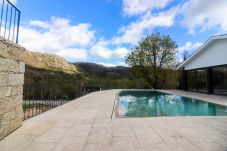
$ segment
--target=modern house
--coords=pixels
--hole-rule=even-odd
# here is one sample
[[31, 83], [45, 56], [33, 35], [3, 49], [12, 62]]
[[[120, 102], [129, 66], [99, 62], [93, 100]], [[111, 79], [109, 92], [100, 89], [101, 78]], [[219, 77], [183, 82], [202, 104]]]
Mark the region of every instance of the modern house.
[[197, 50], [177, 68], [183, 70], [183, 87], [185, 91], [193, 91], [206, 93], [211, 94], [216, 94], [227, 95], [227, 35], [220, 35], [218, 36], [214, 36], [209, 39]]

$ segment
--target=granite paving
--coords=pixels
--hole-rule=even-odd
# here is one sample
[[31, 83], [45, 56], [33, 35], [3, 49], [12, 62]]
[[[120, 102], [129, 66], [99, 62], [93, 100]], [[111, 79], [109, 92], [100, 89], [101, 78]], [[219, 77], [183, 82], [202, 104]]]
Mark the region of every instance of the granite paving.
[[[170, 117], [127, 118], [116, 118], [113, 109], [116, 103], [116, 96], [120, 90], [108, 90], [89, 94], [64, 105], [51, 110], [27, 120], [23, 122], [23, 125], [0, 142], [0, 151], [127, 151], [125, 150], [132, 151], [227, 151], [227, 117], [221, 116]], [[182, 95], [192, 95], [199, 98], [203, 97], [221, 104], [225, 103], [225, 97], [209, 96], [204, 94], [190, 93], [179, 91], [172, 91], [170, 90], [167, 92]]]

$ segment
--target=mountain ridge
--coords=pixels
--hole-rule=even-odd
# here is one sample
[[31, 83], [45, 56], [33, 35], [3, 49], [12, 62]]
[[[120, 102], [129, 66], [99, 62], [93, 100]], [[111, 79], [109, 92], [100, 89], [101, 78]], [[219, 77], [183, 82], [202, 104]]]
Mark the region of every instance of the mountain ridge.
[[73, 63], [79, 70], [79, 71], [85, 75], [95, 76], [106, 77], [108, 76], [116, 78], [128, 77], [128, 73], [129, 67], [120, 66], [112, 67], [107, 67], [103, 65], [95, 63], [87, 62], [75, 62], [77, 63]]

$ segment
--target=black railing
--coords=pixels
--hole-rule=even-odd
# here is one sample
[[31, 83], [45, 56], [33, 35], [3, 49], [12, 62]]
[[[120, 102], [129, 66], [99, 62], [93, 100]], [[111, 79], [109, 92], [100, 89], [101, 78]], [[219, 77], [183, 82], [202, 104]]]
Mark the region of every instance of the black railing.
[[25, 120], [47, 111], [54, 108], [69, 102], [77, 97], [79, 97], [75, 95], [73, 97], [72, 95], [70, 96], [65, 92], [64, 91], [64, 86], [55, 84], [56, 85], [50, 84], [36, 84], [30, 85], [26, 84], [25, 86], [24, 84], [24, 95], [23, 102], [24, 120]]
[[23, 119], [25, 120], [30, 118], [47, 111], [54, 108], [62, 105], [82, 96], [92, 92], [99, 91], [102, 89], [98, 87], [90, 84], [90, 85], [81, 84], [78, 80], [75, 84], [71, 85], [65, 81], [61, 83], [39, 83], [25, 84], [23, 88], [23, 107], [24, 115]]
[[18, 43], [19, 28], [20, 22], [20, 16], [21, 12], [8, 0], [0, 0], [1, 8], [0, 13], [1, 11], [0, 18], [0, 35], [4, 37], [4, 39], [7, 39], [13, 42]]

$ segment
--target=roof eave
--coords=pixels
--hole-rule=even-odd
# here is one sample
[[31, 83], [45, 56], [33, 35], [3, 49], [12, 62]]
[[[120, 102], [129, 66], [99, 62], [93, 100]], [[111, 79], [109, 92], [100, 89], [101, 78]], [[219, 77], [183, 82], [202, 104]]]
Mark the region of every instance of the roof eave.
[[221, 39], [226, 39], [227, 37], [227, 35], [219, 35], [217, 36], [213, 36], [211, 37], [201, 46], [187, 59], [180, 65], [177, 67], [177, 70], [181, 69], [193, 58], [201, 52], [204, 48], [208, 46], [213, 42], [216, 40]]

